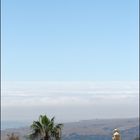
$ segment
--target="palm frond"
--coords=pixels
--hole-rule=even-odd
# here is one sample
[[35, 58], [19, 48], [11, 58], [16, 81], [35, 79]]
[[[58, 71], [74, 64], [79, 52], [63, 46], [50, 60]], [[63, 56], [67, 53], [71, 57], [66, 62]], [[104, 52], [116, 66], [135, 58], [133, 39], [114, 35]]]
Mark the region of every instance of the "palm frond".
[[56, 124], [54, 123], [55, 117], [54, 117], [50, 119], [45, 115], [41, 115], [40, 114], [39, 119], [38, 121], [33, 121], [33, 124], [31, 125], [32, 133], [31, 132], [30, 137], [32, 140], [36, 138], [39, 139], [37, 138], [42, 138], [48, 140], [52, 139], [56, 139], [56, 140], [60, 139], [61, 135], [61, 130], [63, 126], [63, 124]]

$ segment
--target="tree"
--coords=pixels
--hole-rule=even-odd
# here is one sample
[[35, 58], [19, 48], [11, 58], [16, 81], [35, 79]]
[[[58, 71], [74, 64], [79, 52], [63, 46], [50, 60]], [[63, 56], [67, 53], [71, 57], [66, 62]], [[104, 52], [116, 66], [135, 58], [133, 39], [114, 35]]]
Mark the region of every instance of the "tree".
[[60, 140], [61, 138], [61, 130], [63, 125], [61, 124], [56, 124], [58, 125], [54, 126], [52, 133], [53, 137], [57, 140]]
[[55, 125], [54, 121], [54, 117], [50, 119], [45, 115], [43, 115], [45, 116], [41, 115], [40, 114], [39, 119], [38, 121], [33, 121], [33, 124], [31, 125], [32, 133], [30, 135], [30, 139], [35, 140], [35, 139], [48, 140], [60, 140], [61, 136], [61, 131], [63, 124], [59, 124]]
[[13, 133], [12, 134], [8, 135], [10, 134], [7, 134], [8, 138], [8, 140], [19, 140], [19, 137], [17, 136]]

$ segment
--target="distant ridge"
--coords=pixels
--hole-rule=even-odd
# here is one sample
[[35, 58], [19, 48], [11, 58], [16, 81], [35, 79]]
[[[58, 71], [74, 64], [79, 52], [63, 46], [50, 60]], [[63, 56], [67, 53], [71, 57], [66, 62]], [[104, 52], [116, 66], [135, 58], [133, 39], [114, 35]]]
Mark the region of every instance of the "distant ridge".
[[[123, 140], [132, 140], [139, 135], [139, 119], [137, 118], [132, 118], [122, 119], [118, 118], [120, 119], [99, 119], [83, 120], [75, 122], [64, 123], [64, 127], [62, 131], [63, 138], [61, 139], [66, 140], [79, 140], [83, 139], [92, 140], [110, 140], [112, 136], [112, 131], [116, 128], [120, 129], [122, 137]], [[6, 135], [13, 132], [20, 136], [20, 140], [24, 140], [26, 135], [29, 134], [30, 130], [29, 127], [23, 127], [21, 128], [17, 128], [2, 130], [2, 134], [1, 136], [2, 140], [6, 140]], [[30, 125], [29, 123], [28, 125]]]

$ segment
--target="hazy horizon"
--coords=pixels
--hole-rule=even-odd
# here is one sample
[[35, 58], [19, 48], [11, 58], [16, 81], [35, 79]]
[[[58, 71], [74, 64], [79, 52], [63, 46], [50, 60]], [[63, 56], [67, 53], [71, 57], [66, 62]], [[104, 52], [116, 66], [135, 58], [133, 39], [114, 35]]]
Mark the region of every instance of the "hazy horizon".
[[24, 120], [30, 120], [37, 119], [40, 114], [46, 114], [51, 117], [54, 116], [56, 117], [56, 120], [65, 122], [74, 121], [85, 120], [97, 118], [131, 118], [138, 117], [139, 113], [139, 105], [138, 107], [139, 101], [139, 90], [138, 81], [124, 81], [126, 82], [118, 81], [94, 82], [89, 81], [81, 82], [71, 81], [59, 82], [31, 81], [21, 82], [2, 82], [2, 120], [15, 120], [19, 121]]

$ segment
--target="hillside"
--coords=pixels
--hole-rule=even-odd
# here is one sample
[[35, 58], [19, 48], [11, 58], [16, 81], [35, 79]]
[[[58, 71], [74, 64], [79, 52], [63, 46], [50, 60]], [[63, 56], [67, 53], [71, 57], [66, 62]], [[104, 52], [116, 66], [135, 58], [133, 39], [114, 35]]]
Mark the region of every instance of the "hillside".
[[[124, 140], [133, 140], [138, 136], [139, 132], [139, 120], [135, 118], [131, 119], [105, 119], [87, 120], [77, 122], [65, 123], [62, 132], [62, 139], [65, 140], [111, 140], [112, 138], [112, 133], [113, 129], [117, 128], [120, 129], [122, 138]], [[25, 137], [30, 131], [28, 127], [26, 128], [12, 129], [2, 130], [1, 137], [2, 140], [6, 140], [7, 136], [6, 135], [13, 132], [21, 137], [19, 138], [21, 139], [25, 139]]]

